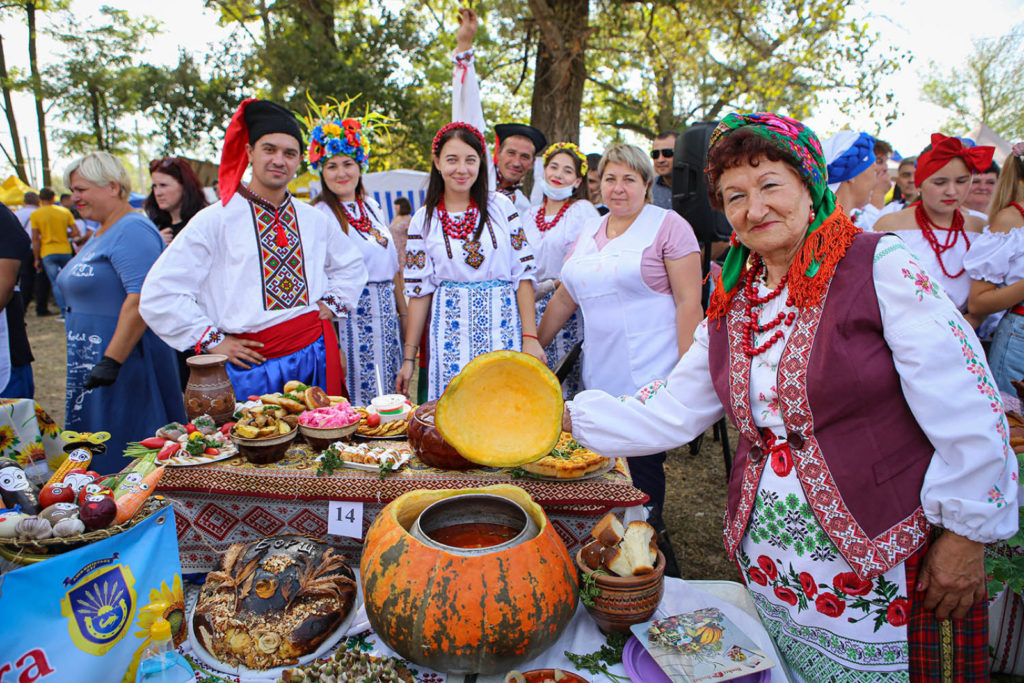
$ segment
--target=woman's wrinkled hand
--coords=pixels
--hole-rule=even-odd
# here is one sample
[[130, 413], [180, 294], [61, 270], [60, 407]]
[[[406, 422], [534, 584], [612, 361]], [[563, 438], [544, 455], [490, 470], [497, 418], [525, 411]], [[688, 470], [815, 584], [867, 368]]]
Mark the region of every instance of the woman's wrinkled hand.
[[987, 595], [984, 561], [984, 545], [947, 530], [936, 539], [924, 557], [918, 577], [916, 590], [924, 593], [924, 608], [929, 611], [934, 610], [937, 619], [943, 621], [950, 617], [957, 619], [964, 618], [971, 607], [985, 599]]

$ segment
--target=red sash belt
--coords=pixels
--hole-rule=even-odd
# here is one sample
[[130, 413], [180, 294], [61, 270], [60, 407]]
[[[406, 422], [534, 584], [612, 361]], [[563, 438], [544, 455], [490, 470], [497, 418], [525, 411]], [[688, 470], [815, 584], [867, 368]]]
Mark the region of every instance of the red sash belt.
[[1009, 309], [1009, 312], [1020, 315], [1024, 315], [1024, 303], [1020, 303]]
[[331, 395], [347, 396], [338, 341], [333, 323], [329, 320], [320, 320], [318, 311], [313, 311], [256, 332], [244, 333], [234, 335], [241, 339], [257, 341], [265, 344], [258, 352], [266, 358], [279, 358], [303, 350], [321, 338], [324, 339], [326, 354], [326, 392]]

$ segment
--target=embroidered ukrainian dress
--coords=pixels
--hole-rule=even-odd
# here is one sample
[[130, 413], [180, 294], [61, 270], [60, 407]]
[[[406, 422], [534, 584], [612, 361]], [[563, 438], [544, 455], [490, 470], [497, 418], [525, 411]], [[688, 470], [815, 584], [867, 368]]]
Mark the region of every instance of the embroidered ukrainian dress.
[[[936, 450], [922, 486], [921, 500], [928, 522], [985, 544], [1013, 535], [1017, 526], [1018, 473], [998, 395], [973, 332], [913, 254], [894, 236], [881, 238], [874, 256], [873, 277], [884, 330], [908, 405]], [[735, 557], [763, 621], [796, 677], [810, 681], [908, 681], [907, 590], [903, 563], [870, 580], [860, 580], [816, 520], [790, 457], [774, 457], [762, 471], [750, 520]], [[706, 320], [697, 330], [694, 343], [665, 381], [656, 381], [632, 397], [615, 398], [600, 392], [585, 391], [569, 404], [575, 438], [587, 447], [608, 456], [625, 456], [676, 447], [700, 434], [724, 414], [710, 377]], [[785, 440], [777, 387], [778, 364], [791, 329], [783, 324], [784, 338], [753, 360], [750, 375], [749, 405], [754, 423]], [[788, 310], [785, 291], [762, 308], [759, 318], [763, 323]], [[765, 342], [774, 329], [757, 337], [755, 346]]]

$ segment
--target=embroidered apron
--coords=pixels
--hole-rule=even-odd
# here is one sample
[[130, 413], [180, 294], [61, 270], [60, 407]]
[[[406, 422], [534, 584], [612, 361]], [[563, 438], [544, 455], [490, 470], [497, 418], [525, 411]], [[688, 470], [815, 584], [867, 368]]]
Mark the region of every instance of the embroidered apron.
[[[374, 396], [390, 393], [401, 365], [401, 346], [394, 290], [394, 281], [380, 282], [369, 282], [363, 291], [354, 314], [338, 321], [338, 331], [339, 345], [345, 356], [346, 368], [346, 380], [352, 405], [366, 406]], [[375, 368], [379, 369], [381, 388], [377, 388], [377, 373]]]
[[502, 349], [521, 350], [521, 327], [515, 291], [511, 282], [504, 280], [490, 280], [479, 282], [465, 282], [443, 281], [433, 293], [429, 329], [428, 400], [439, 398], [448, 384], [470, 360], [483, 353]]

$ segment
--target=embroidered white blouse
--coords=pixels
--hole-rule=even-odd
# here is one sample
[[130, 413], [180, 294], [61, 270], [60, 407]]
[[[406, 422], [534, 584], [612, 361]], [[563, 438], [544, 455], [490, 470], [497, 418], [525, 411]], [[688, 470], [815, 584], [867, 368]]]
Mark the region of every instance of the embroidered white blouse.
[[[523, 280], [535, 281], [535, 259], [516, 210], [510, 201], [502, 195], [490, 193], [488, 206], [489, 218], [480, 235], [478, 257], [474, 246], [470, 244], [472, 235], [464, 240], [451, 238], [445, 235], [439, 218], [434, 214], [428, 224], [426, 207], [422, 207], [415, 213], [409, 226], [404, 275], [406, 297], [418, 297], [432, 294], [439, 284], [445, 281], [462, 282], [480, 282], [492, 280], [510, 281], [515, 288]], [[456, 222], [462, 219], [463, 212], [449, 214]], [[467, 260], [478, 264], [475, 269]]]
[[[381, 239], [385, 240], [385, 244], [381, 244], [375, 236], [357, 231], [350, 223], [348, 235], [349, 241], [360, 253], [368, 273], [368, 282], [381, 282], [393, 280], [399, 269], [399, 256], [395, 241], [387, 225], [382, 222], [383, 214], [378, 204], [371, 198], [367, 197], [363, 200], [366, 211], [369, 215], [372, 227], [379, 231]], [[336, 217], [326, 202], [318, 202], [314, 207], [324, 214], [341, 230]], [[359, 216], [360, 210], [357, 202], [346, 202], [345, 206], [351, 216]]]
[[[530, 207], [523, 217], [522, 221], [528, 242], [533, 249], [537, 266], [537, 281], [544, 281], [558, 278], [563, 265], [583, 226], [591, 219], [598, 219], [600, 215], [591, 203], [585, 200], [577, 200], [569, 207], [555, 226], [543, 232], [537, 227], [536, 216], [543, 209], [544, 203]], [[554, 214], [545, 216], [545, 221], [549, 223], [554, 218]]]
[[[908, 405], [936, 450], [922, 486], [921, 501], [928, 521], [976, 541], [988, 543], [1013, 536], [1018, 527], [1017, 502], [1020, 494], [1016, 458], [1009, 446], [1008, 429], [997, 390], [974, 332], [902, 242], [891, 235], [880, 239], [874, 258], [873, 276], [886, 341], [890, 348]], [[584, 391], [568, 404], [575, 438], [588, 448], [607, 456], [632, 456], [661, 451], [687, 443], [724, 415], [724, 409], [714, 390], [709, 367], [707, 319], [697, 329], [693, 344], [667, 377], [641, 389], [635, 396], [617, 398], [599, 391]], [[785, 337], [756, 359], [751, 369], [751, 411], [755, 424], [785, 438], [776, 385], [777, 366], [792, 327], [781, 325]], [[764, 306], [760, 319], [768, 321], [787, 308], [785, 292]]]
[[152, 266], [142, 287], [139, 311], [145, 321], [168, 345], [183, 351], [207, 340], [223, 339], [221, 333], [234, 334], [261, 330], [318, 309], [317, 302], [324, 301], [337, 316], [354, 309], [367, 281], [367, 272], [359, 252], [334, 222], [309, 205], [291, 198], [299, 233], [288, 227], [289, 246], [279, 252], [274, 246], [275, 229], [269, 223], [257, 228], [253, 206], [243, 195], [235, 194], [226, 206], [218, 203], [199, 211]]
[[1010, 285], [1024, 279], [1024, 225], [1005, 232], [992, 233], [987, 227], [982, 234], [975, 237], [970, 249], [964, 258], [963, 263], [968, 276], [974, 280], [985, 281], [1002, 286]]
[[[947, 277], [943, 271], [942, 264], [948, 273], [955, 275], [962, 270], [964, 257], [969, 248], [961, 237], [954, 246], [943, 253], [941, 263], [920, 229], [911, 230], [899, 230], [894, 233], [903, 239], [910, 251], [919, 258], [919, 262], [923, 265], [930, 276], [939, 283], [947, 295], [959, 310], [966, 311], [967, 301], [970, 289], [970, 278], [965, 272], [954, 278]], [[972, 244], [980, 236], [976, 233], [967, 233], [967, 238]], [[940, 242], [945, 235], [938, 235]]]

